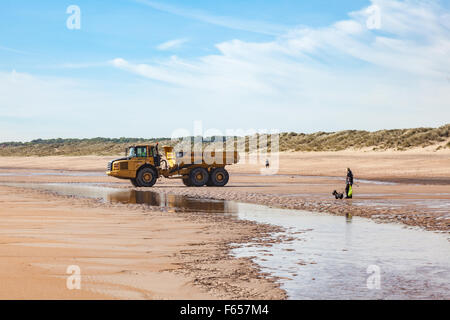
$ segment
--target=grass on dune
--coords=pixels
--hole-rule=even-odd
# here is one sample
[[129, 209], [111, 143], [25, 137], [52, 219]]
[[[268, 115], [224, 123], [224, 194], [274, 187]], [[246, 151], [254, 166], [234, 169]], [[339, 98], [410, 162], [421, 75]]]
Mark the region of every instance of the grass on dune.
[[[337, 151], [349, 149], [354, 149], [371, 148], [374, 150], [383, 150], [392, 149], [400, 151], [420, 147], [426, 147], [439, 144], [445, 142], [449, 139], [450, 124], [437, 128], [422, 128], [406, 129], [384, 130], [373, 132], [352, 130], [328, 133], [324, 132], [319, 132], [311, 134], [283, 133], [280, 138], [280, 150], [287, 151], [287, 150], [300, 151]], [[445, 145], [450, 148], [450, 142]]]
[[[319, 151], [342, 151], [340, 150], [370, 148], [374, 150], [386, 150], [390, 149], [401, 151], [421, 147], [436, 146], [436, 150], [444, 148], [450, 148], [450, 124], [437, 128], [425, 128], [382, 130], [374, 132], [350, 130], [335, 132], [320, 132], [309, 134], [291, 132], [280, 134], [279, 151], [304, 151], [308, 152]], [[56, 156], [60, 155], [73, 156], [96, 155], [112, 155], [123, 154], [126, 147], [130, 145], [154, 144], [157, 140], [161, 145], [174, 145], [178, 141], [172, 141], [168, 138], [151, 139], [139, 138], [121, 138], [117, 139], [105, 138], [79, 139], [62, 139], [39, 139], [28, 142], [10, 142], [0, 143], [0, 156]], [[204, 142], [204, 147], [209, 143]], [[248, 146], [248, 136], [246, 140]]]

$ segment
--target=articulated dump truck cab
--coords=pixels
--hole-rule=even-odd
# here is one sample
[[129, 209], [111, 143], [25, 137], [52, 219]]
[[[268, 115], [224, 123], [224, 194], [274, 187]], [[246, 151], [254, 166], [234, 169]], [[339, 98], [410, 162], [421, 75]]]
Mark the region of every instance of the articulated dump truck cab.
[[145, 145], [143, 146], [132, 146], [126, 149], [126, 157], [114, 160], [109, 162], [106, 174], [121, 179], [128, 179], [136, 187], [151, 187], [155, 184], [157, 179], [162, 176], [169, 179], [182, 179], [184, 185], [197, 187], [204, 186], [214, 186], [221, 187], [227, 185], [230, 176], [224, 166], [238, 163], [239, 157], [238, 152], [224, 152], [206, 151], [197, 153], [193, 152], [186, 153], [182, 152], [175, 153], [173, 147], [165, 146], [163, 148], [164, 152], [162, 157], [158, 149], [158, 145]]

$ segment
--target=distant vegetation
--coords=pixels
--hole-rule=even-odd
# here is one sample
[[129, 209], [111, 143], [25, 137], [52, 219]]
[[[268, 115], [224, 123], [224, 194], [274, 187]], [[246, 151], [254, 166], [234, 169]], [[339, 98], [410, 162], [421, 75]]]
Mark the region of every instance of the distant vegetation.
[[[368, 148], [374, 150], [385, 150], [389, 149], [401, 151], [413, 148], [421, 147], [436, 146], [436, 150], [444, 148], [450, 148], [450, 124], [437, 128], [426, 128], [383, 130], [374, 132], [362, 131], [319, 132], [311, 134], [297, 133], [280, 133], [280, 151], [337, 151], [349, 149], [359, 149]], [[152, 144], [157, 141], [162, 145], [174, 145], [177, 141], [172, 141], [168, 138], [149, 139], [139, 138], [120, 138], [116, 139], [104, 138], [94, 138], [90, 139], [39, 139], [28, 142], [10, 142], [0, 143], [0, 156], [36, 156], [65, 155], [70, 156], [93, 155], [112, 155], [123, 154], [127, 145]], [[204, 145], [210, 143], [205, 141]]]
[[374, 132], [352, 130], [328, 133], [324, 132], [319, 132], [311, 134], [283, 133], [280, 138], [280, 150], [287, 151], [287, 150], [298, 151], [337, 151], [349, 149], [355, 149], [370, 148], [374, 150], [384, 150], [391, 149], [401, 151], [413, 148], [430, 146], [445, 143], [443, 147], [450, 148], [450, 144], [449, 140], [450, 136], [450, 124], [437, 128], [422, 128], [408, 129], [382, 130]]
[[0, 156], [50, 156], [65, 155], [70, 156], [93, 155], [115, 155], [125, 153], [125, 148], [130, 145], [145, 144], [152, 144], [158, 141], [162, 144], [171, 140], [167, 138], [158, 139], [130, 138], [120, 138], [116, 139], [104, 138], [80, 139], [59, 139], [39, 139], [28, 142], [14, 142], [0, 143]]

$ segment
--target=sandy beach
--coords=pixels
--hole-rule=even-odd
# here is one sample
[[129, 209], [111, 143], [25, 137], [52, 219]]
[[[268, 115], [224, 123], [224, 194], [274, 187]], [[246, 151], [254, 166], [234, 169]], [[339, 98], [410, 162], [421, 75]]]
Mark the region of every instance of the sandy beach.
[[[39, 183], [90, 183], [107, 184], [119, 189], [132, 188], [128, 181], [118, 180], [104, 175], [106, 163], [115, 157], [0, 157], [0, 216], [2, 220], [0, 228], [0, 298], [5, 299], [283, 299], [287, 296], [274, 279], [262, 273], [250, 259], [239, 259], [229, 255], [230, 245], [255, 239], [261, 239], [277, 229], [272, 226], [222, 217], [186, 213], [168, 214], [157, 208], [131, 204], [103, 203], [90, 199], [62, 196], [51, 193], [3, 185], [7, 183], [34, 184]], [[414, 150], [406, 152], [373, 152], [281, 153], [279, 174], [271, 176], [260, 175], [260, 167], [248, 164], [240, 164], [230, 167], [230, 184], [224, 188], [186, 188], [177, 180], [160, 180], [152, 190], [159, 193], [185, 195], [199, 198], [231, 200], [261, 204], [276, 207], [314, 211], [338, 215], [364, 216], [383, 222], [394, 222], [448, 234], [450, 230], [450, 216], [446, 205], [450, 200], [450, 153], [446, 150], [438, 152]], [[330, 193], [334, 190], [343, 191], [346, 167], [352, 167], [356, 180], [354, 200], [334, 200]], [[82, 278], [82, 290], [67, 290], [67, 268], [70, 264], [80, 266]]]

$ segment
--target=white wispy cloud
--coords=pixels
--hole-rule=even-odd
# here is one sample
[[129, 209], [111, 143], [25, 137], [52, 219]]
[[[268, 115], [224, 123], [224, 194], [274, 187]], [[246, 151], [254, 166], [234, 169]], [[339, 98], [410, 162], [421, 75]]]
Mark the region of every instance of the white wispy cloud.
[[16, 49], [3, 46], [0, 46], [0, 50], [1, 50], [5, 51], [19, 54], [24, 54], [26, 55], [31, 54], [29, 52], [21, 50]]
[[57, 64], [37, 65], [34, 67], [37, 69], [85, 69], [96, 68], [107, 67], [111, 65], [107, 62], [103, 61], [99, 62], [69, 62]]
[[176, 49], [180, 47], [185, 43], [189, 41], [189, 39], [185, 38], [181, 38], [179, 39], [175, 39], [167, 41], [158, 45], [157, 48], [159, 50], [163, 50], [161, 51]]
[[191, 19], [231, 29], [239, 30], [269, 35], [279, 35], [289, 29], [285, 26], [258, 21], [235, 19], [237, 18], [222, 16], [216, 16], [201, 10], [185, 8], [166, 4], [159, 2], [147, 0], [134, 0], [137, 2], [152, 8], [156, 10]]
[[[395, 71], [405, 75], [411, 75], [442, 78], [450, 74], [450, 30], [445, 24], [445, 18], [448, 13], [429, 1], [408, 1], [404, 2], [385, 0], [372, 0], [382, 11], [382, 28], [378, 30], [369, 30], [364, 26], [368, 15], [366, 10], [351, 13], [352, 19], [337, 22], [327, 28], [313, 29], [304, 28], [291, 31], [273, 42], [253, 43], [235, 40], [217, 44], [220, 55], [204, 56], [197, 60], [184, 61], [174, 57], [158, 65], [133, 65], [127, 62], [127, 69], [153, 79], [167, 81], [169, 73], [181, 78], [187, 77], [186, 85], [190, 85], [192, 76], [200, 81], [214, 76], [218, 79], [233, 78], [239, 82], [243, 73], [262, 82], [266, 82], [260, 74], [278, 75], [285, 68], [285, 75], [294, 74], [297, 68], [319, 74], [325, 70], [334, 71], [339, 67], [354, 70], [350, 63], [364, 62], [373, 67], [380, 67], [389, 72]], [[183, 80], [173, 80], [178, 83]]]
[[[164, 121], [152, 121], [152, 125], [136, 126], [136, 115], [148, 116], [150, 111], [154, 119], [167, 114], [168, 110], [179, 102], [179, 98], [175, 95], [168, 94], [167, 89], [157, 85], [150, 86], [139, 82], [108, 82], [89, 79], [75, 79], [58, 76], [42, 76], [14, 70], [8, 71], [0, 71], [0, 142], [9, 141], [27, 141], [38, 138], [77, 137], [92, 137], [103, 136], [112, 137], [135, 136], [151, 137], [170, 136], [173, 129], [185, 125], [191, 111], [187, 108], [176, 110], [177, 117], [170, 121], [170, 126]], [[131, 106], [134, 112], [126, 112]]]
[[[204, 97], [206, 92], [210, 92], [219, 100], [228, 102], [234, 109], [242, 110], [256, 104], [267, 109], [270, 114], [277, 109], [299, 116], [303, 124], [308, 117], [316, 123], [320, 121], [309, 115], [318, 112], [331, 123], [338, 122], [351, 126], [351, 121], [343, 111], [361, 115], [365, 120], [369, 128], [396, 122], [407, 126], [408, 121], [419, 122], [424, 119], [439, 121], [444, 114], [450, 117], [450, 84], [448, 80], [450, 73], [450, 31], [447, 20], [449, 13], [435, 1], [408, 0], [404, 1], [373, 0], [371, 4], [379, 7], [381, 14], [380, 29], [369, 30], [366, 25], [370, 12], [365, 8], [359, 11], [350, 13], [347, 20], [337, 22], [325, 28], [301, 28], [290, 31], [273, 41], [256, 43], [236, 40], [216, 44], [219, 54], [205, 56], [195, 59], [183, 59], [176, 57], [155, 64], [136, 64], [121, 58], [111, 61], [114, 66], [150, 79], [161, 81], [182, 89], [189, 89], [192, 97]], [[359, 120], [358, 124], [362, 124], [364, 120]]]

